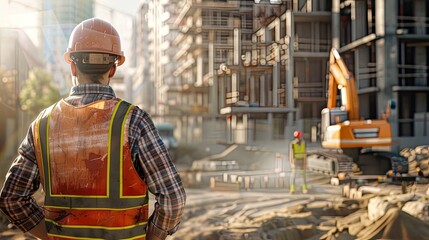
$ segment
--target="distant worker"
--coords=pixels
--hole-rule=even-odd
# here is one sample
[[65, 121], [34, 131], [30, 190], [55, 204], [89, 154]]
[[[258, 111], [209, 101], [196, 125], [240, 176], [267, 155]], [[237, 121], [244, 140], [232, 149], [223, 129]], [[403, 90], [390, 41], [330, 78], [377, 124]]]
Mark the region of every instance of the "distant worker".
[[[162, 140], [148, 113], [133, 105], [116, 97], [113, 89], [109, 86], [110, 78], [114, 76], [117, 67], [124, 63], [125, 58], [121, 49], [120, 37], [112, 25], [100, 19], [92, 18], [79, 23], [71, 34], [65, 59], [70, 65], [73, 84], [70, 95], [42, 111], [30, 127], [26, 137], [18, 149], [19, 154], [10, 167], [0, 197], [0, 208], [8, 217], [10, 221], [20, 229], [42, 239], [164, 239], [175, 232], [179, 224], [185, 205], [186, 195], [179, 175]], [[44, 207], [39, 207], [32, 195], [39, 189], [41, 183], [45, 194]], [[149, 191], [155, 196], [153, 213], [149, 218]]]
[[306, 162], [307, 158], [306, 149], [306, 144], [303, 139], [303, 135], [301, 131], [297, 130], [293, 134], [295, 139], [290, 143], [289, 152], [291, 168], [292, 172], [291, 171], [290, 184], [290, 193], [294, 193], [296, 189], [295, 183], [296, 171], [298, 169], [300, 169], [303, 179], [302, 192], [307, 194], [306, 173]]

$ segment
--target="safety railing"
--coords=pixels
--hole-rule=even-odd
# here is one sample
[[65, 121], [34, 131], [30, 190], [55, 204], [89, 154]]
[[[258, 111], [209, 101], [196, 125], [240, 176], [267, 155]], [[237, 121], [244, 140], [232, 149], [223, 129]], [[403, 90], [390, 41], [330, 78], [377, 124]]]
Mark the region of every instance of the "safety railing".
[[[429, 81], [428, 74], [429, 66], [423, 65], [397, 65], [398, 81], [398, 86], [429, 86]], [[359, 68], [358, 76], [357, 81], [358, 79], [358, 87], [359, 89], [371, 87], [376, 87], [377, 77], [377, 71], [375, 63], [369, 63], [367, 68]]]
[[207, 27], [233, 27], [232, 21], [230, 20], [229, 16], [222, 17], [218, 17], [207, 15], [203, 15], [202, 20], [202, 26]]
[[429, 18], [425, 17], [415, 16], [398, 16], [398, 33], [401, 34], [424, 34], [428, 32], [429, 28]]
[[376, 68], [375, 63], [368, 63], [368, 66], [364, 68], [359, 68], [358, 79], [357, 77], [358, 84], [357, 84], [359, 89], [367, 88], [372, 87], [376, 87], [377, 77], [377, 72]]
[[425, 65], [399, 65], [397, 66], [398, 70], [398, 85], [401, 86], [429, 86], [428, 71], [429, 67]]
[[302, 82], [298, 83], [297, 79], [295, 76], [294, 83], [294, 89], [293, 91], [294, 99], [301, 99], [305, 98], [309, 99], [314, 98], [324, 98], [326, 95], [326, 91], [324, 87], [322, 82], [306, 82], [308, 83]]

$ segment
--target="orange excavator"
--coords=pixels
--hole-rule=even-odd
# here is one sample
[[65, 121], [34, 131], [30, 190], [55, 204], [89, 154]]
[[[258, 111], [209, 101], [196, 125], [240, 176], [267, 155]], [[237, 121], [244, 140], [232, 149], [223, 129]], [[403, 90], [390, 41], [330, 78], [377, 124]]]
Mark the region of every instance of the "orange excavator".
[[[370, 120], [362, 120], [359, 114], [359, 102], [354, 75], [349, 72], [345, 64], [336, 49], [331, 49], [329, 70], [328, 97], [327, 108], [322, 110], [322, 134], [323, 132], [322, 145], [325, 148], [333, 148], [340, 149], [378, 147], [391, 146], [392, 141], [390, 124], [386, 119]], [[341, 106], [337, 107], [337, 91], [340, 90], [341, 102]]]
[[[336, 49], [333, 48], [330, 53], [329, 66], [328, 98], [327, 107], [322, 110], [321, 115], [321, 144], [323, 148], [334, 150], [336, 152], [324, 153], [323, 159], [328, 158], [333, 162], [328, 164], [331, 173], [335, 174], [339, 171], [351, 171], [351, 167], [347, 167], [342, 169], [338, 166], [350, 166], [350, 159], [356, 165], [362, 174], [385, 174], [392, 169], [396, 172], [404, 172], [408, 171], [407, 162], [400, 156], [389, 151], [392, 143], [391, 128], [390, 124], [387, 120], [390, 107], [386, 110], [386, 114], [383, 119], [370, 120], [361, 118], [359, 112], [359, 102], [354, 75], [348, 69]], [[309, 168], [316, 168], [322, 166], [326, 167], [326, 163], [321, 162], [313, 157], [313, 161], [309, 159]], [[381, 152], [380, 148], [385, 148]], [[338, 95], [340, 101], [337, 101]]]

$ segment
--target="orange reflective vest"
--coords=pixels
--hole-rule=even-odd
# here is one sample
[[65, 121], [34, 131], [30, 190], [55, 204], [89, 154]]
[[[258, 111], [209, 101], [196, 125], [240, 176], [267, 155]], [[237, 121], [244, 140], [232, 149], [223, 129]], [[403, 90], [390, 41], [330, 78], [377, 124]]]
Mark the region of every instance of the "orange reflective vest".
[[146, 184], [139, 176], [133, 165], [128, 137], [129, 112], [133, 105], [118, 99], [98, 101], [82, 107], [75, 107], [70, 105], [63, 100], [41, 113], [35, 122], [33, 134], [39, 171], [45, 195], [45, 204], [44, 211], [46, 225], [50, 239], [145, 239], [148, 216], [148, 198]]

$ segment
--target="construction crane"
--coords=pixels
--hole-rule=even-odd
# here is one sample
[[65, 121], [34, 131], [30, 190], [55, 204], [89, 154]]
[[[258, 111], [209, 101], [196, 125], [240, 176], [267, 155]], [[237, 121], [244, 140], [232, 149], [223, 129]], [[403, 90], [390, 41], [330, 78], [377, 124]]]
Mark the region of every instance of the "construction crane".
[[[326, 161], [321, 161], [317, 155], [309, 160], [309, 168], [330, 168], [334, 173], [340, 171], [351, 171], [350, 167], [341, 170], [339, 166], [349, 166], [350, 158], [363, 174], [385, 174], [392, 169], [396, 172], [406, 172], [408, 163], [400, 156], [389, 151], [392, 144], [391, 127], [386, 115], [383, 119], [362, 119], [359, 113], [359, 102], [354, 75], [349, 71], [337, 50], [333, 48], [330, 53], [329, 65], [328, 96], [327, 107], [322, 110], [321, 115], [321, 144], [323, 148], [328, 149], [338, 150], [337, 153], [330, 153], [328, 158], [325, 152], [323, 160], [329, 159], [330, 162], [326, 165]], [[338, 91], [340, 96], [340, 102], [337, 101]], [[388, 114], [390, 107], [385, 111]], [[379, 150], [386, 147], [389, 149]], [[337, 170], [331, 167], [336, 166]]]

